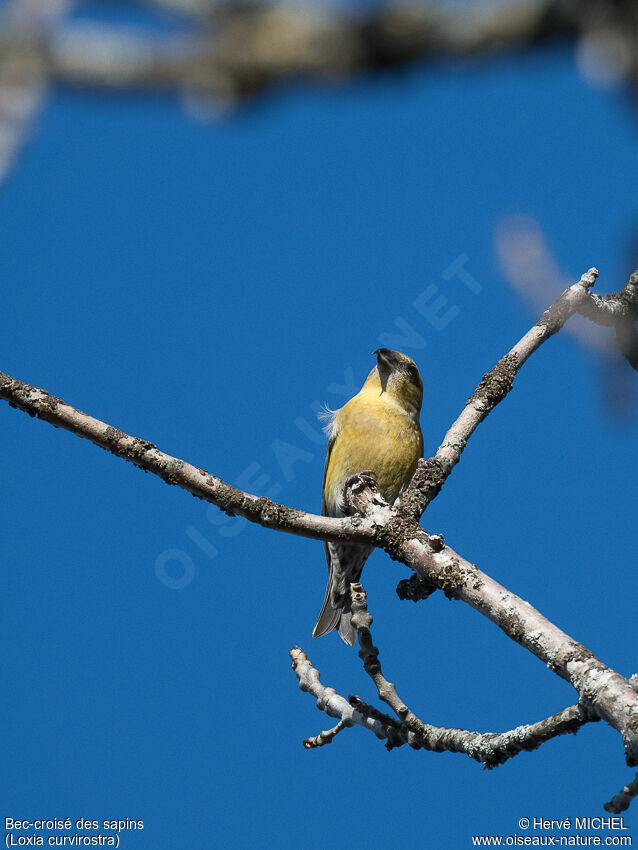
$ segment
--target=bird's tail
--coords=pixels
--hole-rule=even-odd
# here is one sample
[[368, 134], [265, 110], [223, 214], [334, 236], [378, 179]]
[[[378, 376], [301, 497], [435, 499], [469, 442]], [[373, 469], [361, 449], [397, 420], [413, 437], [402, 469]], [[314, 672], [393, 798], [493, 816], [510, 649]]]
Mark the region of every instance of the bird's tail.
[[337, 599], [334, 588], [333, 572], [331, 568], [323, 605], [313, 631], [313, 637], [323, 636], [336, 628], [344, 641], [350, 646], [354, 645], [355, 639], [354, 629], [351, 622], [351, 614], [350, 610], [344, 610], [345, 598]]
[[340, 619], [341, 612], [334, 604], [333, 581], [332, 570], [329, 578], [321, 611], [313, 630], [313, 637], [318, 637], [326, 634], [336, 627]]
[[353, 646], [355, 642], [355, 633], [351, 621], [351, 612], [338, 609], [333, 607], [332, 602], [326, 598], [317, 622], [313, 630], [313, 637], [319, 637], [328, 633], [336, 627], [339, 634], [346, 644]]

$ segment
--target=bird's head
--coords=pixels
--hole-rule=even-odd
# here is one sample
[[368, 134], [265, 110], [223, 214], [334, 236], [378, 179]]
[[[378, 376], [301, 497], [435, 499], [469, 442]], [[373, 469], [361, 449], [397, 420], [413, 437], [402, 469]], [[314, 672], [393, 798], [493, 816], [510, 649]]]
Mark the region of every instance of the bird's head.
[[423, 384], [418, 368], [412, 359], [403, 353], [384, 348], [380, 348], [372, 353], [377, 356], [377, 364], [370, 373], [364, 386], [374, 389], [378, 386], [381, 393], [387, 392], [396, 403], [406, 411], [418, 417], [421, 407], [423, 395]]

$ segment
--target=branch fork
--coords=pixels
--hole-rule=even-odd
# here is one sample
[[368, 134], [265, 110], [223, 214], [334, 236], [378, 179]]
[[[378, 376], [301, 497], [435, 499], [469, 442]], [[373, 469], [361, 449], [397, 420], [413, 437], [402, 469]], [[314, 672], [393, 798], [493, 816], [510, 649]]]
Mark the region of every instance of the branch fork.
[[[355, 698], [348, 700], [321, 684], [318, 673], [299, 646], [290, 652], [301, 689], [313, 693], [321, 710], [338, 721], [335, 727], [307, 740], [308, 749], [328, 745], [345, 728], [361, 724], [391, 747], [407, 743], [415, 748], [462, 752], [492, 768], [524, 749], [532, 749], [557, 734], [576, 731], [584, 722], [602, 718], [621, 734], [628, 766], [638, 766], [638, 694], [634, 682], [616, 673], [533, 608], [446, 545], [442, 535], [429, 535], [419, 524], [420, 517], [444, 485], [476, 428], [510, 392], [524, 362], [576, 313], [621, 332], [637, 334], [634, 326], [638, 313], [638, 271], [620, 292], [601, 298], [590, 292], [599, 273], [593, 267], [563, 293], [512, 349], [484, 376], [433, 457], [421, 461], [398, 505], [385, 504], [369, 471], [352, 477], [343, 496], [349, 515], [341, 518], [319, 516], [241, 491], [198, 467], [160, 451], [153, 443], [129, 435], [95, 418], [40, 389], [0, 372], [0, 397], [14, 407], [86, 439], [145, 470], [213, 504], [230, 515], [239, 515], [268, 528], [319, 540], [351, 542], [380, 547], [413, 570], [414, 578], [400, 582], [397, 591], [403, 599], [422, 600], [439, 587], [449, 597], [462, 600], [496, 624], [505, 634], [539, 658], [552, 671], [572, 684], [578, 695], [578, 703], [545, 720], [500, 734], [436, 728], [423, 722], [399, 699], [395, 687], [382, 676], [378, 650], [372, 643], [365, 593], [359, 584], [353, 589], [353, 617], [364, 667], [377, 686], [379, 698], [391, 708], [395, 716], [384, 714]], [[637, 793], [634, 781], [607, 805], [621, 811]]]

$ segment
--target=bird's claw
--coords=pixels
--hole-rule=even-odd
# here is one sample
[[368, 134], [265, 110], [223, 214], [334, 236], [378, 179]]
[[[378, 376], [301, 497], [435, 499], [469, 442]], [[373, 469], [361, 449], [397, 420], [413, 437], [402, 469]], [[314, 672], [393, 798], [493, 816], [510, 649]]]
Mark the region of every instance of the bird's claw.
[[344, 490], [351, 489], [363, 486], [369, 486], [372, 481], [376, 486], [376, 474], [371, 470], [366, 470], [350, 476], [345, 480]]
[[378, 488], [375, 474], [371, 470], [367, 470], [348, 477], [345, 482], [341, 501], [346, 515], [350, 515], [354, 514], [365, 515], [371, 503], [376, 503], [379, 497]]

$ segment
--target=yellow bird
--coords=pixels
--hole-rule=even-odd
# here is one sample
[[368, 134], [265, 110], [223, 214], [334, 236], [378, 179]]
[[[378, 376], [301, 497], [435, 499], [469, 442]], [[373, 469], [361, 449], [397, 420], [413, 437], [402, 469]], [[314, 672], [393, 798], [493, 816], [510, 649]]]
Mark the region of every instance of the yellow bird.
[[[364, 471], [371, 471], [375, 477], [380, 493], [392, 505], [410, 481], [423, 452], [423, 440], [419, 422], [423, 393], [423, 385], [417, 366], [411, 358], [399, 352], [381, 348], [374, 352], [378, 364], [372, 369], [359, 393], [338, 410], [330, 413], [330, 421], [327, 427], [329, 442], [324, 470], [322, 497], [322, 515], [344, 516], [342, 495], [347, 478]], [[350, 609], [350, 582], [358, 582], [364, 565], [373, 547], [344, 543], [324, 543], [329, 572], [329, 578], [323, 606], [313, 631], [315, 637], [326, 634], [336, 627], [343, 640], [353, 646], [355, 638]]]

